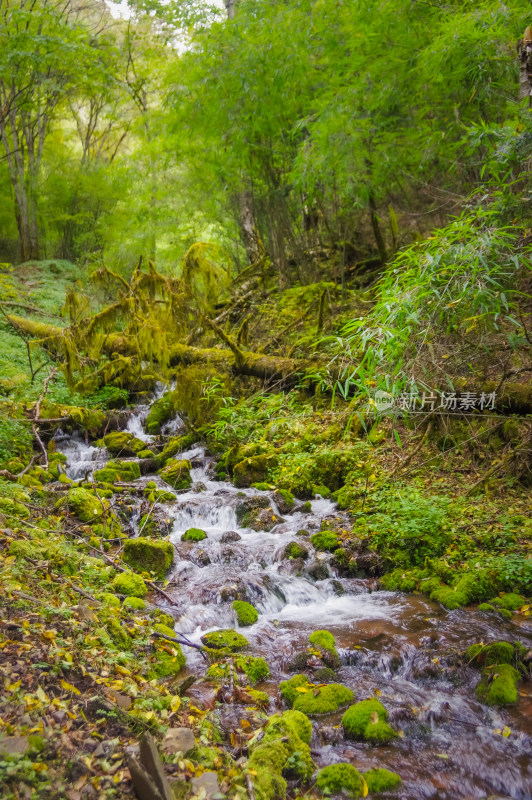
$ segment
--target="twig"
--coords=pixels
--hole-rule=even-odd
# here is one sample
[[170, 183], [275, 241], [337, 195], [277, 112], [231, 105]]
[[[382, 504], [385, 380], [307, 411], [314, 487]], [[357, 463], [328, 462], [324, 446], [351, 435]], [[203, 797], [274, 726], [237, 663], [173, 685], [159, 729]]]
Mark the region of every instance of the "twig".
[[[191, 642], [185, 637], [184, 639], [180, 639], [166, 635], [156, 631], [155, 631], [150, 635], [183, 645], [196, 649], [200, 651], [203, 658], [207, 661], [207, 657], [202, 646], [195, 643]], [[182, 636], [184, 634], [179, 634]]]
[[250, 800], [255, 800], [255, 796], [253, 784], [249, 771], [247, 774], [246, 772], [246, 785], [248, 792], [248, 793]]

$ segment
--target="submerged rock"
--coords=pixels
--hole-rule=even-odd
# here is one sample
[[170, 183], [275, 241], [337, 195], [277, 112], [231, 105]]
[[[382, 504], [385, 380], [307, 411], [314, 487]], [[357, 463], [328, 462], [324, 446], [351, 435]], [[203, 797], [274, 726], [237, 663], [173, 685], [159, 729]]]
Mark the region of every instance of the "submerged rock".
[[221, 543], [232, 543], [241, 540], [242, 536], [235, 531], [227, 531], [222, 535], [221, 540], [220, 538]]
[[246, 648], [249, 644], [248, 640], [241, 634], [232, 629], [226, 629], [204, 634], [200, 639], [207, 647], [215, 649], [227, 649], [231, 651], [237, 651]]

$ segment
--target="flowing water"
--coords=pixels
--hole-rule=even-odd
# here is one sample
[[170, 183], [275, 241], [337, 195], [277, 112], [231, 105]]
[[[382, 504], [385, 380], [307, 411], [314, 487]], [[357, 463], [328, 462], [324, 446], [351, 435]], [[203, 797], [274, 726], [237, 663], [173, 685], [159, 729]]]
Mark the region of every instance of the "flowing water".
[[[377, 695], [389, 710], [391, 724], [403, 733], [389, 746], [375, 747], [342, 739], [339, 714], [314, 722], [312, 752], [318, 766], [347, 760], [362, 770], [381, 765], [402, 775], [403, 787], [388, 795], [410, 800], [502, 797], [525, 800], [532, 797], [532, 687], [521, 683], [518, 707], [508, 710], [493, 709], [476, 701], [474, 689], [480, 672], [460, 663], [455, 656], [476, 641], [521, 640], [528, 648], [532, 647], [532, 623], [496, 622], [474, 609], [447, 610], [423, 596], [378, 591], [374, 580], [348, 579], [337, 576], [328, 555], [315, 553], [307, 536], [297, 534], [303, 529], [312, 535], [326, 518], [340, 516], [332, 502], [319, 498], [312, 501], [310, 513], [281, 514], [269, 493], [250, 489], [238, 490], [229, 483], [214, 481], [214, 461], [198, 446], [176, 457], [191, 460], [193, 485], [190, 491], [177, 493], [175, 503], [158, 504], [151, 512], [175, 545], [176, 559], [167, 590], [179, 607], [166, 609], [176, 618], [176, 629], [196, 643], [205, 632], [237, 626], [231, 602], [237, 598], [248, 599], [260, 613], [258, 623], [243, 630], [254, 654], [266, 657], [273, 677], [260, 688], [270, 692], [273, 710], [282, 706], [277, 693], [278, 682], [298, 670], [288, 669], [293, 658], [307, 647], [310, 632], [326, 628], [335, 636], [342, 663], [337, 680], [352, 688], [357, 700]], [[68, 456], [67, 474], [76, 480], [90, 475], [108, 460], [109, 454], [73, 436], [57, 435], [57, 446]], [[268, 500], [281, 521], [269, 532], [241, 528], [237, 520], [237, 506], [256, 497]], [[143, 424], [149, 406], [136, 407], [126, 428], [147, 443], [156, 446], [155, 438], [145, 434]], [[127, 517], [131, 535], [138, 535], [138, 518], [150, 510], [151, 504], [139, 497]], [[284, 548], [294, 540], [303, 545], [310, 555], [306, 562], [283, 559]], [[184, 647], [188, 668], [198, 676], [205, 668], [199, 652]], [[203, 528], [208, 538], [198, 543], [181, 543], [181, 534], [190, 527]], [[154, 479], [161, 488], [170, 489], [160, 478], [151, 475], [138, 480], [139, 485]], [[179, 418], [169, 425], [165, 433], [180, 432]], [[205, 699], [209, 684], [201, 686]]]

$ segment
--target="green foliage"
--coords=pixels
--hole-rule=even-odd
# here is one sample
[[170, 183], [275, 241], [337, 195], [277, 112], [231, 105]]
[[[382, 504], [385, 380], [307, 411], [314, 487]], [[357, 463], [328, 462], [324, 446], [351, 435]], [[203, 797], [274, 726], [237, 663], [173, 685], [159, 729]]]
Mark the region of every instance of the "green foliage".
[[19, 458], [24, 462], [28, 461], [32, 451], [32, 439], [31, 426], [26, 420], [20, 420], [2, 416], [0, 419], [0, 467], [4, 468], [9, 460], [13, 458]]
[[316, 550], [321, 551], [335, 551], [339, 546], [339, 541], [337, 535], [332, 531], [321, 531], [311, 536], [311, 541]]

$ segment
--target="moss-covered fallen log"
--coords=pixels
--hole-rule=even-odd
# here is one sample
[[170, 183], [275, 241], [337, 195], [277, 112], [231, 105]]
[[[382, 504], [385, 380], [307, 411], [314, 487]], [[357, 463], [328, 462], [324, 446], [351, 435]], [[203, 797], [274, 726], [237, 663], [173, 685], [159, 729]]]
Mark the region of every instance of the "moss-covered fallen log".
[[[327, 363], [317, 360], [303, 360], [220, 347], [201, 348], [183, 344], [173, 344], [168, 355], [168, 364], [172, 367], [182, 365], [203, 364], [231, 369], [235, 374], [258, 378], [267, 382], [282, 382], [285, 387], [293, 386], [306, 378], [310, 387], [317, 382], [317, 372], [326, 373]], [[500, 381], [489, 380], [481, 384], [460, 377], [453, 380], [457, 392], [472, 392], [478, 395], [495, 393], [495, 398], [488, 409], [498, 413], [524, 415], [532, 414], [532, 383], [504, 382], [501, 387]], [[38, 340], [44, 348], [51, 352], [61, 353], [65, 340], [65, 331], [59, 327], [11, 315], [9, 319], [15, 328]], [[135, 339], [119, 333], [112, 333], [102, 337], [101, 352], [110, 357], [116, 355], [133, 357], [139, 355]], [[440, 388], [448, 393], [449, 389], [447, 385]], [[334, 379], [335, 375], [329, 371], [329, 375]]]

